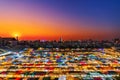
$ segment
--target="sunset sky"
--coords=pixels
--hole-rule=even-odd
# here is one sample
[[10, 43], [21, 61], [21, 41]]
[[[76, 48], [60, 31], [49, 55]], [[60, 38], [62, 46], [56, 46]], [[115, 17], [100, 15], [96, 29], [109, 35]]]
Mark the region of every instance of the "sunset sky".
[[71, 40], [87, 39], [91, 39], [89, 38], [96, 39], [109, 39], [116, 38], [116, 37], [120, 38], [120, 0], [0, 0], [0, 36], [3, 37], [9, 37], [13, 36], [18, 35], [20, 40], [34, 40], [38, 39], [43, 40], [51, 40], [58, 39], [61, 37], [66, 40], [73, 39]]

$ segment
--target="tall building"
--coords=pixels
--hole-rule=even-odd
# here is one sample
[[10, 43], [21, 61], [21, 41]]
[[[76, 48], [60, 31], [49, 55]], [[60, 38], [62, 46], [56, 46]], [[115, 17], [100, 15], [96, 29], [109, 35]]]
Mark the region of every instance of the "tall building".
[[60, 42], [63, 42], [63, 40], [61, 36], [60, 38]]
[[16, 38], [10, 37], [6, 37], [2, 38], [1, 36], [0, 41], [1, 45], [4, 46], [9, 44], [12, 45], [17, 45], [18, 40]]
[[16, 40], [18, 41], [18, 36], [16, 36]]

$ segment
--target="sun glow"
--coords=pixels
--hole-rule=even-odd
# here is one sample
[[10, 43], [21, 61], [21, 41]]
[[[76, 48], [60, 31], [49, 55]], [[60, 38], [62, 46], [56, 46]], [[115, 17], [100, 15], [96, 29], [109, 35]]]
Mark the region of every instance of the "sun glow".
[[20, 37], [21, 36], [20, 33], [16, 32], [17, 33], [13, 33], [12, 36], [16, 38], [16, 37]]

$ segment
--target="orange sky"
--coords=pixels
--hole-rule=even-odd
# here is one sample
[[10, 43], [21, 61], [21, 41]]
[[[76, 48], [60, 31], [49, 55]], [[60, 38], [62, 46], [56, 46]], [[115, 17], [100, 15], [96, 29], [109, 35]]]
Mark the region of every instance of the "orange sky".
[[17, 34], [20, 40], [25, 40], [30, 39], [28, 40], [44, 39], [51, 40], [58, 39], [61, 37], [62, 37], [67, 40], [70, 39], [74, 40], [79, 39], [87, 39], [92, 38], [96, 39], [111, 38], [115, 37], [115, 32], [114, 27], [110, 27], [107, 25], [98, 24], [91, 16], [87, 17], [87, 15], [84, 17], [79, 15], [77, 16], [81, 18], [77, 18], [73, 17], [76, 15], [71, 16], [72, 13], [68, 12], [60, 11], [47, 6], [42, 4], [43, 5], [38, 5], [34, 4], [34, 6], [32, 2], [30, 4], [26, 1], [28, 3], [20, 2], [16, 2], [15, 4], [11, 2], [12, 3], [8, 3], [4, 2], [3, 5], [1, 2], [0, 5], [1, 5], [0, 10], [0, 36], [3, 37], [15, 37], [15, 34]]
[[[106, 35], [103, 33], [110, 33], [108, 32], [104, 29], [104, 31], [102, 31], [100, 30], [101, 28], [99, 30], [101, 31], [96, 30], [96, 28], [92, 29], [88, 28], [85, 27], [85, 25], [75, 24], [76, 23], [71, 24], [68, 22], [64, 22], [60, 21], [58, 22], [54, 20], [55, 21], [49, 20], [44, 22], [44, 20], [41, 20], [39, 23], [38, 21], [34, 19], [35, 20], [29, 19], [23, 19], [23, 20], [16, 18], [18, 19], [12, 18], [13, 19], [9, 18], [7, 19], [3, 18], [5, 19], [0, 20], [0, 25], [1, 31], [0, 35], [4, 37], [12, 36], [12, 37], [16, 34], [20, 35], [19, 36], [19, 39], [23, 39], [27, 40], [27, 39], [31, 40], [40, 39], [45, 39], [49, 40], [58, 39], [62, 36], [65, 39], [74, 39], [72, 40], [81, 39], [98, 38], [97, 36], [98, 34], [100, 39], [101, 38], [105, 37], [104, 36], [100, 37], [102, 35]], [[77, 26], [82, 26], [79, 28], [75, 26]]]

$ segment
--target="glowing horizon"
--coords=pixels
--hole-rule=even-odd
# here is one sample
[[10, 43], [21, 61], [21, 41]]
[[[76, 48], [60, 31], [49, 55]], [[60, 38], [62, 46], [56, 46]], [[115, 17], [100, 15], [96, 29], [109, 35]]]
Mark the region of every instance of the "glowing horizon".
[[18, 36], [19, 34], [19, 39], [22, 40], [32, 40], [41, 39], [51, 40], [58, 39], [62, 36], [65, 40], [72, 39], [72, 40], [87, 39], [93, 38], [94, 39], [111, 39], [116, 37], [120, 37], [119, 33], [120, 35], [119, 28], [120, 30], [119, 23], [119, 19], [118, 19], [120, 16], [118, 13], [120, 12], [118, 11], [116, 14], [115, 10], [119, 10], [118, 2], [116, 1], [109, 2], [109, 5], [107, 0], [102, 2], [102, 1], [97, 0], [99, 1], [92, 0], [91, 2], [88, 0], [84, 1], [77, 1], [69, 0], [71, 1], [65, 0], [67, 1], [62, 0], [57, 2], [58, 1], [52, 0], [53, 1], [45, 0], [46, 1], [38, 0], [22, 0], [18, 1], [14, 0], [5, 0], [7, 1], [1, 0], [0, 3], [0, 14], [1, 12], [0, 19], [0, 30], [1, 28], [0, 36], [3, 37], [7, 37], [11, 36], [14, 37], [16, 33]]

